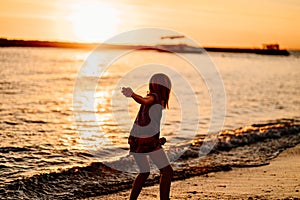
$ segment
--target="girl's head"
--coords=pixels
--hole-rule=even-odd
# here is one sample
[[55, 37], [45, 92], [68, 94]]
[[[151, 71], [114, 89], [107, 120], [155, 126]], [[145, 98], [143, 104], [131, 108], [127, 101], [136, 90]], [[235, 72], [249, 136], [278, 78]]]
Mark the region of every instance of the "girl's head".
[[158, 95], [162, 102], [162, 104], [164, 108], [168, 108], [169, 94], [170, 94], [171, 86], [171, 82], [169, 78], [169, 77], [162, 73], [157, 73], [159, 74], [154, 74], [151, 78], [149, 83], [149, 87], [150, 93], [155, 93]]

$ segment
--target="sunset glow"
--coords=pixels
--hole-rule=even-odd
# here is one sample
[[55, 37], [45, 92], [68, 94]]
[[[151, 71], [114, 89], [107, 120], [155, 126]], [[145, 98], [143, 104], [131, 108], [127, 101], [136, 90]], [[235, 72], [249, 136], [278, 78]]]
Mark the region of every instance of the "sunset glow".
[[48, 1], [26, 0], [2, 0], [0, 4], [0, 37], [19, 39], [27, 39], [67, 41], [88, 42], [99, 42], [104, 41], [122, 32], [140, 28], [146, 28], [153, 27], [173, 30], [184, 34], [194, 39], [202, 45], [207, 46], [238, 46], [257, 47], [264, 43], [279, 43], [282, 48], [292, 48], [300, 49], [300, 1], [296, 0], [255, 0], [251, 1], [229, 0], [225, 2], [222, 0], [188, 0], [184, 2], [177, 0], [165, 0], [167, 1], [155, 0], [150, 1], [146, 0], [133, 1], [131, 0], [114, 0], [110, 1], [98, 0], [58, 0]]
[[117, 27], [120, 21], [118, 18], [118, 12], [110, 5], [102, 3], [86, 4], [80, 4], [72, 6], [73, 12], [66, 18], [71, 21], [72, 27], [77, 40], [87, 42], [91, 42], [102, 41], [112, 36], [117, 31]]

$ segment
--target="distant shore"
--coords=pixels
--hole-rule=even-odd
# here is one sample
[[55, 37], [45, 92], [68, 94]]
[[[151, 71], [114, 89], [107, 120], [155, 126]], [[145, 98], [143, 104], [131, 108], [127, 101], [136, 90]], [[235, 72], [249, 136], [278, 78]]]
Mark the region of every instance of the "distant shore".
[[0, 38], [0, 47], [44, 47], [63, 48], [76, 48], [91, 49], [97, 46], [99, 44], [91, 43], [84, 43], [66, 42], [62, 42], [48, 41], [30, 40], [11, 40], [3, 38]]
[[[201, 48], [190, 46], [184, 44], [172, 45], [156, 45], [152, 46], [142, 45], [132, 45], [110, 44], [101, 44], [102, 48], [111, 49], [130, 49], [151, 50], [155, 50], [163, 52], [188, 53], [201, 53], [203, 49], [209, 52], [216, 52], [239, 53], [250, 53], [270, 55], [279, 55], [288, 56], [290, 53], [285, 49], [273, 49], [251, 48], [227, 47], [207, 47]], [[66, 42], [45, 41], [33, 40], [12, 40], [4, 38], [0, 38], [0, 47], [39, 47], [62, 48], [85, 49], [92, 50], [100, 45], [100, 43], [88, 43]]]

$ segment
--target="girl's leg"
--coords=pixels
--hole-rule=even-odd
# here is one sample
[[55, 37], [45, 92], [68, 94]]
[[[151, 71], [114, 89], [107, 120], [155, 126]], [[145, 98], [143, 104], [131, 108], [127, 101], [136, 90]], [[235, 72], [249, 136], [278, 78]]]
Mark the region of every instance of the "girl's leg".
[[133, 187], [130, 196], [130, 200], [136, 200], [138, 197], [146, 180], [150, 174], [150, 169], [149, 162], [146, 155], [141, 154], [136, 154], [135, 153], [134, 158], [139, 168], [140, 172], [136, 178], [133, 184]]
[[159, 150], [150, 153], [150, 157], [153, 161], [156, 166], [160, 169], [160, 199], [163, 200], [169, 200], [170, 191], [172, 176], [173, 178], [173, 170], [165, 153], [163, 149], [159, 149]]

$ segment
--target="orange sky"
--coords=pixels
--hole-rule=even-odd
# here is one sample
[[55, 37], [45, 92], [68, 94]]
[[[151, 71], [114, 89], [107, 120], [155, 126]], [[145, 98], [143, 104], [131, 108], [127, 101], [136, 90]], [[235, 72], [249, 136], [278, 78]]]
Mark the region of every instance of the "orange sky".
[[194, 39], [201, 44], [205, 46], [242, 46], [255, 47], [259, 46], [263, 43], [279, 43], [283, 48], [300, 49], [300, 0], [254, 0], [250, 1], [242, 0], [148, 0], [53, 0], [49, 1], [33, 0], [1, 0], [0, 5], [0, 37], [24, 39], [54, 40], [65, 41], [84, 41], [88, 42], [103, 41], [123, 31], [146, 27], [154, 27], [171, 29], [180, 32]]

